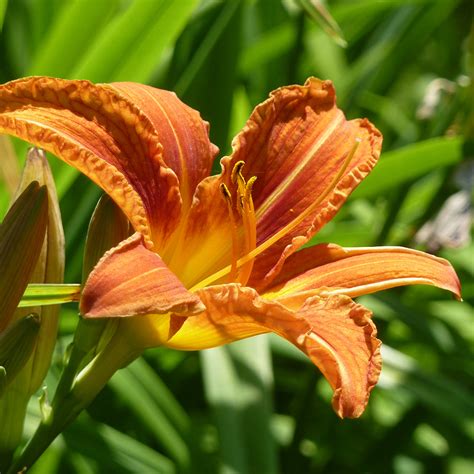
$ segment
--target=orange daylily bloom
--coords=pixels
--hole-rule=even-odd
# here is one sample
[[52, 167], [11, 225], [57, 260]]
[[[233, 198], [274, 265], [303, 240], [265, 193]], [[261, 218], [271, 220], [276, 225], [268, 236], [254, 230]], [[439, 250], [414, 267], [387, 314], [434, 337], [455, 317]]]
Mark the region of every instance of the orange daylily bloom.
[[108, 193], [128, 217], [136, 233], [105, 254], [90, 275], [83, 291], [80, 307], [84, 317], [121, 317], [117, 333], [127, 345], [139, 350], [159, 344], [185, 350], [204, 349], [269, 331], [286, 338], [307, 354], [327, 378], [334, 391], [333, 406], [340, 417], [357, 417], [362, 413], [381, 370], [380, 345], [370, 311], [350, 298], [396, 286], [419, 283], [437, 286], [460, 296], [460, 282], [448, 261], [417, 251], [399, 247], [344, 248], [329, 243], [298, 250], [336, 214], [351, 192], [370, 171], [379, 157], [382, 140], [380, 132], [365, 119], [348, 121], [336, 105], [332, 82], [310, 78], [305, 85], [280, 88], [255, 109], [243, 130], [234, 138], [232, 156], [222, 158], [222, 172], [217, 176], [208, 176], [217, 150], [208, 139], [208, 125], [198, 113], [181, 102], [174, 93], [132, 83], [101, 84], [37, 77], [13, 81], [0, 87], [0, 132], [10, 133], [48, 150], [85, 174]]

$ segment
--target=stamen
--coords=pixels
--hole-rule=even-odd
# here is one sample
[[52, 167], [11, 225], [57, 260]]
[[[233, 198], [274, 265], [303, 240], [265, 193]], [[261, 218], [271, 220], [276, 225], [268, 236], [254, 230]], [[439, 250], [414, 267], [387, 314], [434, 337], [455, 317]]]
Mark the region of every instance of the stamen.
[[251, 196], [253, 186], [258, 177], [254, 176], [250, 178], [246, 184], [245, 196], [251, 203], [253, 207], [253, 202]]
[[[328, 196], [335, 188], [338, 182], [347, 169], [355, 154], [361, 142], [360, 138], [356, 138], [354, 145], [348, 153], [338, 173], [327, 187], [321, 194], [318, 199], [309, 206], [299, 215], [284, 227], [271, 237], [239, 259], [236, 265], [238, 269], [247, 263], [253, 261], [256, 257], [290, 232], [308, 217]], [[205, 287], [225, 276], [232, 270], [232, 266], [228, 266], [201, 281], [190, 290], [194, 290]], [[233, 168], [232, 176], [237, 176], [239, 175], [243, 165], [239, 165], [242, 162], [238, 162]], [[236, 170], [238, 164], [239, 168]], [[255, 180], [253, 180], [251, 186]]]
[[237, 261], [239, 253], [238, 244], [238, 240], [237, 231], [232, 204], [232, 197], [230, 191], [224, 183], [220, 183], [220, 189], [227, 204], [228, 211], [231, 229], [232, 243], [232, 257], [229, 278], [230, 281], [235, 281], [237, 274]]
[[231, 175], [231, 179], [233, 183], [237, 183], [238, 188], [239, 200], [240, 208], [238, 205], [237, 208], [238, 211], [241, 215], [243, 210], [244, 206], [243, 199], [246, 193], [246, 182], [242, 174], [242, 170], [245, 164], [245, 161], [238, 161], [234, 166]]
[[[256, 220], [254, 207], [251, 193], [252, 187], [257, 178], [254, 175], [245, 185], [245, 194], [241, 198], [243, 204], [242, 213], [245, 241], [245, 254], [248, 254], [256, 248]], [[249, 278], [253, 268], [254, 260], [253, 258], [241, 267], [237, 281], [243, 285], [247, 284]]]
[[231, 179], [233, 183], [236, 183], [237, 181], [238, 176], [240, 176], [240, 177], [243, 181], [244, 179], [241, 173], [241, 172], [245, 164], [245, 162], [241, 160], [237, 162], [236, 163], [233, 168], [231, 175]]

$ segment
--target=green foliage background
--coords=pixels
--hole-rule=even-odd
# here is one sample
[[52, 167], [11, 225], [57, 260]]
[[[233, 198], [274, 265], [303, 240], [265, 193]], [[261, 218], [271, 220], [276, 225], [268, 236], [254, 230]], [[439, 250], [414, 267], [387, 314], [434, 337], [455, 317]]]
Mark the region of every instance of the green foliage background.
[[[37, 74], [106, 82], [120, 80], [137, 81], [176, 91], [183, 100], [200, 111], [211, 124], [211, 137], [225, 155], [229, 150], [231, 137], [242, 127], [253, 106], [266, 98], [270, 90], [289, 83], [302, 83], [310, 74], [335, 81], [339, 104], [349, 117], [368, 116], [382, 131], [385, 138], [381, 162], [338, 215], [315, 239], [353, 246], [386, 245], [417, 246], [413, 236], [459, 188], [454, 177], [457, 171], [468, 177], [466, 163], [474, 157], [473, 6], [470, 0], [333, 0], [326, 5], [342, 31], [301, 9], [311, 5], [311, 0], [0, 0], [0, 81]], [[474, 438], [473, 359], [474, 246], [471, 242], [455, 249], [442, 246], [436, 252], [454, 263], [463, 284], [463, 304], [452, 300], [448, 294], [425, 286], [398, 289], [359, 299], [373, 310], [384, 346], [384, 370], [362, 419], [340, 421], [331, 410], [328, 384], [305, 358], [283, 341], [268, 335], [199, 354], [156, 349], [116, 375], [86, 413], [46, 452], [30, 473], [248, 473], [474, 473], [472, 450]], [[52, 158], [67, 238], [67, 282], [80, 282], [83, 245], [88, 221], [101, 191], [69, 167]], [[63, 310], [57, 356], [47, 381], [51, 393], [60, 370], [63, 354], [77, 322], [77, 308], [71, 306]], [[428, 91], [438, 85], [442, 88], [433, 106], [421, 117], [420, 110]], [[26, 435], [32, 434], [39, 412], [35, 400], [27, 416]], [[3, 213], [10, 199], [6, 186], [0, 188], [0, 204]], [[24, 157], [26, 145], [14, 142], [18, 157]]]

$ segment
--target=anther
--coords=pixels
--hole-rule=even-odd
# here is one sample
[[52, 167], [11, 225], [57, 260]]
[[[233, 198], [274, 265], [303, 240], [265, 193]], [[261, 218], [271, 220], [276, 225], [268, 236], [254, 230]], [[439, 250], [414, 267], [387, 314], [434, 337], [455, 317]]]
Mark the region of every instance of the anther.
[[241, 172], [245, 164], [245, 162], [241, 160], [234, 165], [231, 175], [231, 179], [233, 183], [236, 183], [239, 177], [245, 182]]
[[252, 176], [248, 181], [246, 184], [245, 192], [245, 196], [246, 200], [250, 202], [251, 200], [251, 195], [253, 186], [257, 178], [256, 176]]
[[226, 201], [229, 200], [230, 200], [231, 202], [232, 198], [231, 194], [227, 186], [223, 183], [221, 183], [220, 186], [220, 190], [224, 197]]

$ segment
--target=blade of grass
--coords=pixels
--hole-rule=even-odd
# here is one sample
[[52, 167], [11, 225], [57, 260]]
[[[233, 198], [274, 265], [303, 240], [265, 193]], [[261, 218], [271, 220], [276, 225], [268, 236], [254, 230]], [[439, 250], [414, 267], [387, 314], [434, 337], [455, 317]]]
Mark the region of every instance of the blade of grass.
[[381, 380], [381, 384], [387, 387], [394, 384], [399, 385], [415, 395], [422, 403], [434, 412], [442, 416], [451, 423], [456, 425], [467, 434], [470, 432], [469, 421], [474, 410], [474, 402], [472, 398], [461, 385], [437, 373], [431, 374], [421, 369], [415, 360], [384, 344], [382, 348], [382, 354], [384, 361], [384, 377], [390, 377], [390, 382]]
[[100, 472], [126, 473], [131, 472], [172, 474], [176, 472], [172, 461], [134, 438], [118, 431], [108, 425], [96, 422], [85, 416], [84, 415], [63, 434], [64, 440], [69, 450], [80, 452], [84, 456], [96, 461], [100, 467]]
[[172, 423], [179, 431], [183, 436], [187, 434], [189, 430], [191, 422], [189, 417], [175, 397], [163, 381], [146, 361], [144, 358], [139, 358], [128, 367], [129, 372], [135, 379], [137, 384], [142, 385], [154, 402], [166, 415]]
[[297, 0], [300, 5], [309, 16], [312, 19], [319, 24], [329, 37], [333, 39], [335, 43], [342, 47], [347, 47], [347, 42], [344, 37], [343, 33], [341, 29], [321, 0]]
[[176, 0], [172, 1], [166, 1], [163, 9], [155, 20], [153, 26], [145, 36], [143, 41], [134, 49], [117, 73], [117, 80], [131, 80], [139, 82], [143, 82], [149, 80], [160, 59], [165, 48], [170, 45], [177, 37], [184, 27], [191, 15], [197, 3], [197, 0]]
[[239, 71], [241, 75], [246, 76], [251, 75], [256, 70], [261, 67], [290, 50], [295, 40], [296, 31], [293, 23], [288, 22], [277, 26], [261, 35], [259, 39], [245, 48], [242, 52], [239, 63]]
[[[237, 66], [240, 50], [241, 22], [241, 0], [231, 2], [224, 2], [217, 13], [216, 18], [209, 29], [202, 32], [204, 36], [198, 40], [198, 50], [191, 56], [189, 64], [181, 75], [176, 87], [177, 95], [181, 94], [184, 101], [201, 112], [202, 116], [211, 123], [210, 135], [213, 142], [224, 152], [228, 146], [228, 136], [234, 90], [237, 78]], [[192, 84], [192, 89], [188, 88]]]
[[271, 431], [271, 419], [273, 411], [272, 393], [273, 389], [273, 374], [269, 344], [267, 335], [239, 341], [229, 346], [229, 350], [238, 373], [240, 382], [239, 397], [247, 401], [242, 414], [243, 429], [245, 436], [245, 441], [250, 472], [257, 474], [262, 473], [272, 474], [278, 472], [278, 463], [276, 446]]
[[30, 284], [26, 289], [18, 306], [19, 307], [30, 307], [46, 305], [57, 304], [74, 301], [78, 301], [80, 296], [81, 288], [80, 284], [61, 284], [57, 285], [51, 284]]
[[124, 368], [113, 376], [109, 384], [116, 393], [127, 405], [129, 409], [153, 435], [158, 443], [162, 445], [166, 451], [176, 462], [183, 469], [188, 469], [190, 460], [189, 450], [180, 434], [169, 420], [162, 409], [155, 401], [129, 368]]
[[219, 442], [220, 474], [248, 474], [249, 470], [243, 430], [241, 423], [241, 418], [244, 402], [239, 395], [239, 379], [228, 348], [225, 346], [200, 352], [206, 399], [212, 409], [219, 433]]
[[273, 377], [268, 342], [266, 336], [240, 341], [229, 346], [203, 351], [201, 357], [206, 397], [214, 413], [220, 436], [220, 452], [223, 465], [221, 472], [230, 473], [274, 473], [278, 472], [275, 444], [271, 434], [271, 422], [272, 408], [271, 391], [273, 384]]
[[213, 23], [208, 33], [197, 49], [188, 65], [174, 89], [178, 95], [183, 96], [194, 81], [196, 76], [206, 60], [210, 53], [226, 30], [228, 25], [235, 13], [241, 2], [240, 0], [229, 2], [225, 2], [217, 18]]

